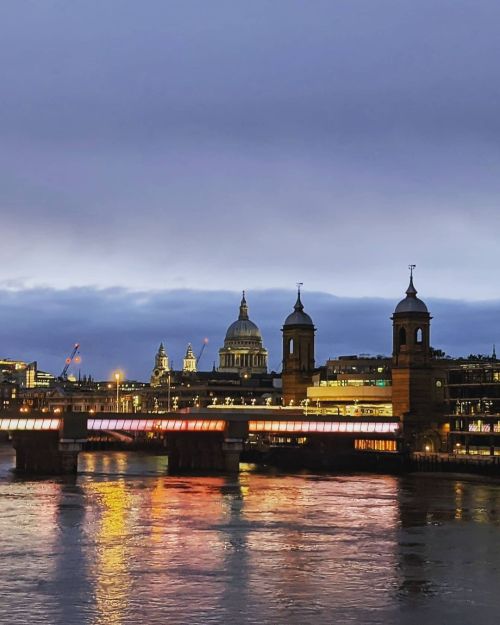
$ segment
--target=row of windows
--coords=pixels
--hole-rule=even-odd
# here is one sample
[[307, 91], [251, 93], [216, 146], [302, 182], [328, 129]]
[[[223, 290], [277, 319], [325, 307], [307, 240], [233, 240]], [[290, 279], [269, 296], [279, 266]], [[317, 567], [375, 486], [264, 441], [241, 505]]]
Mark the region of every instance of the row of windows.
[[393, 440], [372, 440], [356, 439], [354, 442], [355, 449], [363, 451], [372, 451], [393, 452], [397, 452], [397, 442]]

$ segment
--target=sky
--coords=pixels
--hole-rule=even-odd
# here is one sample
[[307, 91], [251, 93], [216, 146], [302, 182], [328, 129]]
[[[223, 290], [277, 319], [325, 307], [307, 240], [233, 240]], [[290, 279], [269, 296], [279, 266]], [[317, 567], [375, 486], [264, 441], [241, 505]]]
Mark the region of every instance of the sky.
[[[479, 352], [495, 341], [500, 295], [496, 269], [499, 265], [500, 111], [500, 4], [495, 0], [181, 0], [4, 0], [0, 5], [0, 355], [35, 359], [54, 369], [76, 340], [109, 347], [111, 339], [133, 351], [93, 354], [88, 367], [102, 376], [119, 359], [136, 376], [149, 372], [148, 356], [162, 338], [169, 340], [176, 355], [187, 341], [213, 335], [211, 361], [236, 310], [242, 288], [255, 294], [255, 316], [273, 353], [279, 354], [279, 327], [290, 306], [296, 281], [304, 282], [310, 309], [317, 314], [319, 354], [388, 351], [387, 317], [407, 286], [408, 263], [416, 263], [416, 284], [423, 298], [456, 325], [441, 341], [450, 353]], [[367, 309], [380, 321], [373, 333]], [[334, 324], [344, 315], [341, 339]], [[481, 336], [471, 327], [480, 319]]]

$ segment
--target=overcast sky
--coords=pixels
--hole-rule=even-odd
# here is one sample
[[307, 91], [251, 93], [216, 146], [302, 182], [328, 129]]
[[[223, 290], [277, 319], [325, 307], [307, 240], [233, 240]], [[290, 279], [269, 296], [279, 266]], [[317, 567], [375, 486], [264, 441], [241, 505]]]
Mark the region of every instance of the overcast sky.
[[[496, 0], [145, 0], [5, 0], [0, 3], [0, 205], [1, 216], [0, 287], [30, 300], [36, 293], [37, 306], [48, 307], [75, 294], [74, 287], [86, 287], [104, 318], [116, 304], [107, 289], [186, 293], [182, 302], [201, 301], [201, 290], [233, 292], [248, 290], [290, 289], [303, 280], [315, 303], [328, 294], [336, 298], [386, 298], [389, 311], [406, 287], [408, 263], [417, 263], [418, 286], [424, 298], [451, 299], [466, 316], [468, 302], [499, 299], [500, 159], [500, 3]], [[0, 301], [0, 342], [10, 335], [4, 304]], [[185, 339], [211, 332], [193, 324]], [[486, 331], [494, 336], [496, 321]]]

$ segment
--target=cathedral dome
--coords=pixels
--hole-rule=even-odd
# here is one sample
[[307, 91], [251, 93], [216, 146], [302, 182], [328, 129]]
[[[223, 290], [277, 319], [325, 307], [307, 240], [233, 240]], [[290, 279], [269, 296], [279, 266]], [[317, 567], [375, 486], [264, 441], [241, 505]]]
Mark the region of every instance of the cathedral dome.
[[416, 297], [418, 291], [414, 288], [412, 275], [410, 275], [410, 282], [406, 294], [406, 298], [400, 301], [396, 307], [394, 314], [419, 313], [429, 313], [426, 305], [423, 301]]
[[257, 325], [248, 318], [248, 309], [245, 297], [245, 292], [243, 292], [238, 319], [228, 327], [223, 346], [219, 351], [220, 364], [219, 371], [237, 373], [244, 377], [255, 374], [265, 374], [267, 370], [267, 351], [263, 346], [261, 333]]
[[248, 316], [248, 309], [244, 291], [243, 294], [240, 306], [240, 311], [238, 319], [229, 326], [226, 333], [225, 340], [233, 340], [253, 338], [261, 340], [261, 333], [257, 325], [250, 320]]
[[226, 333], [225, 340], [233, 340], [241, 338], [247, 338], [251, 337], [256, 338], [261, 338], [261, 334], [259, 329], [256, 324], [248, 319], [238, 319], [229, 326]]
[[311, 318], [308, 314], [304, 312], [304, 308], [300, 296], [300, 289], [298, 292], [297, 300], [294, 307], [294, 311], [285, 319], [284, 326], [285, 327], [300, 325], [314, 326], [313, 322]]

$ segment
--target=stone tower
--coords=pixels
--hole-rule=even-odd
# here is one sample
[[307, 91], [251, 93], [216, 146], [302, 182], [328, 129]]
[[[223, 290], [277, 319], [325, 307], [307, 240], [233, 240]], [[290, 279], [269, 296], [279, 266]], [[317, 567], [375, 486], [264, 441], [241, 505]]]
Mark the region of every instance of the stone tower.
[[170, 371], [169, 363], [169, 359], [162, 342], [159, 347], [158, 351], [155, 357], [155, 365], [150, 380], [151, 386], [159, 386], [164, 383], [164, 379], [166, 374]]
[[185, 356], [183, 360], [183, 373], [193, 373], [197, 371], [197, 360], [193, 352], [191, 344], [188, 344]]
[[430, 343], [430, 325], [431, 317], [424, 302], [417, 297], [417, 292], [413, 283], [413, 265], [410, 265], [410, 282], [404, 299], [397, 305], [392, 317], [393, 325], [393, 360], [392, 377], [393, 399], [393, 414], [407, 420], [424, 420], [431, 417], [433, 406], [433, 395], [432, 382], [433, 376]]
[[296, 405], [307, 398], [307, 387], [312, 385], [312, 377], [314, 370], [314, 356], [315, 328], [311, 317], [305, 312], [301, 299], [300, 285], [299, 284], [297, 298], [293, 312], [287, 317], [282, 328], [283, 338], [283, 368], [282, 372], [283, 400], [285, 405], [290, 405], [291, 400]]

